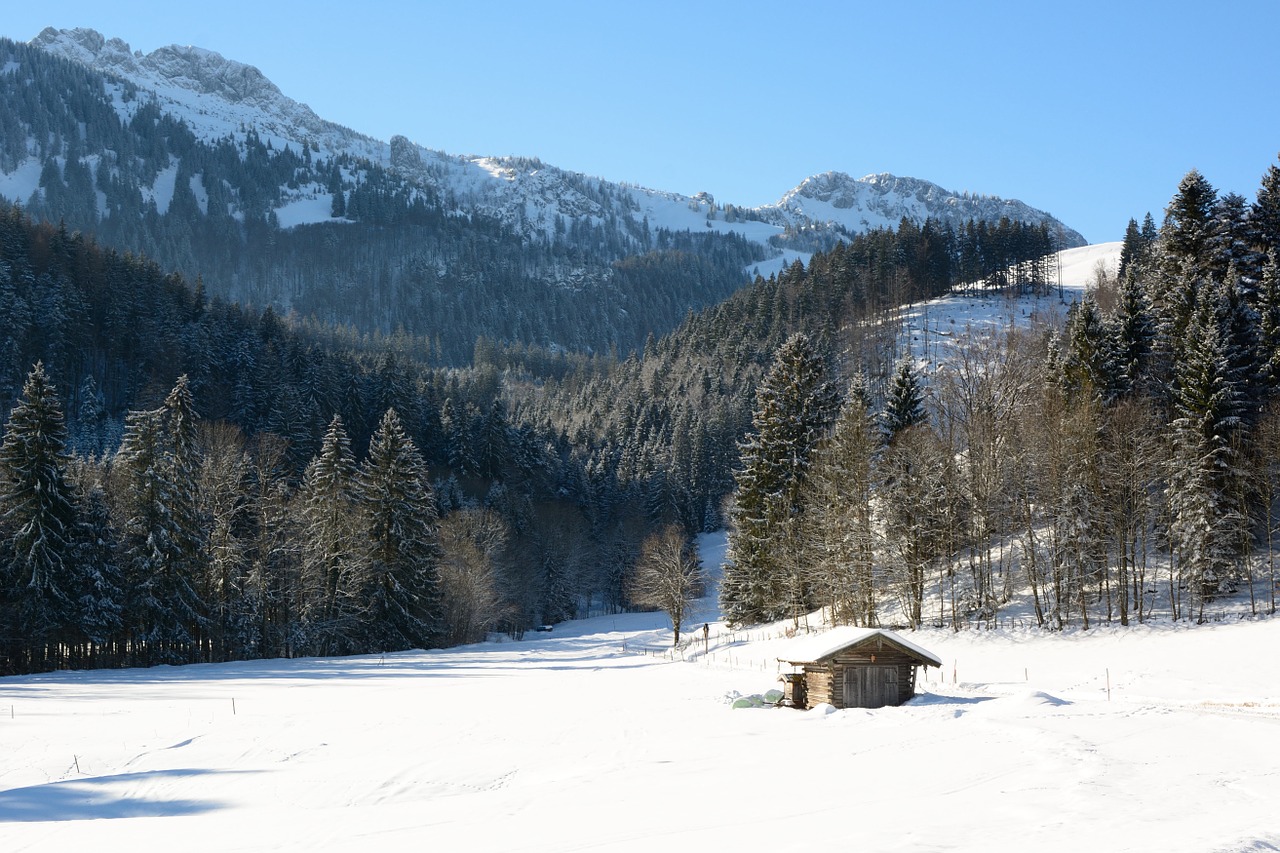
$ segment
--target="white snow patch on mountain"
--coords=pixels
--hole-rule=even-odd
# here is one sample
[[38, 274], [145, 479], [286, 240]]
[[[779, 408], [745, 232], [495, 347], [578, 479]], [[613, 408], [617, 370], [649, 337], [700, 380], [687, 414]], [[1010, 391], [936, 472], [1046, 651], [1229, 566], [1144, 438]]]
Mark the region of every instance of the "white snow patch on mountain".
[[309, 198], [299, 198], [274, 210], [280, 227], [286, 229], [295, 227], [299, 225], [323, 222], [348, 222], [349, 220], [331, 218], [333, 195], [325, 193]]
[[36, 158], [32, 157], [24, 160], [11, 173], [0, 173], [0, 196], [14, 200], [25, 204], [38, 189], [42, 168], [41, 162]]
[[154, 202], [158, 213], [162, 215], [166, 214], [173, 198], [176, 187], [176, 180], [178, 169], [178, 164], [174, 163], [159, 172], [151, 188], [141, 188], [144, 199]]
[[188, 181], [188, 186], [192, 193], [201, 212], [206, 215], [208, 214], [208, 205], [209, 201], [208, 194], [204, 186], [202, 174], [195, 174], [190, 177]]

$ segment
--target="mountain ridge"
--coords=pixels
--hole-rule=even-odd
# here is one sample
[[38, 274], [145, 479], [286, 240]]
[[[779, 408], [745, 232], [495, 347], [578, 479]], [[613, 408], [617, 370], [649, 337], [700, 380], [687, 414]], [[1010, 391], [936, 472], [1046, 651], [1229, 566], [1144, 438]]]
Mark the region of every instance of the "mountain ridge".
[[[643, 242], [636, 227], [733, 231], [776, 252], [783, 231], [826, 225], [849, 235], [880, 227], [895, 227], [904, 216], [918, 224], [931, 217], [959, 227], [967, 218], [1047, 223], [1063, 248], [1086, 244], [1085, 238], [1048, 213], [1017, 200], [954, 193], [926, 180], [879, 173], [855, 180], [844, 172], [830, 171], [806, 178], [772, 204], [754, 208], [717, 204], [711, 196], [640, 187], [549, 165], [536, 158], [456, 155], [423, 146], [399, 134], [384, 142], [319, 117], [311, 108], [287, 96], [257, 68], [201, 47], [169, 45], [145, 54], [89, 28], [59, 29], [48, 27], [29, 43], [35, 48], [126, 79], [160, 98], [162, 108], [189, 121], [197, 135], [211, 140], [237, 132], [240, 125], [252, 125], [282, 144], [311, 145], [324, 157], [348, 152], [390, 169], [456, 203], [459, 213], [471, 208], [506, 222], [530, 239], [553, 239], [557, 217], [586, 217], [594, 224], [630, 219], [616, 225], [630, 241]], [[214, 98], [258, 112], [258, 116], [193, 109], [191, 97]]]

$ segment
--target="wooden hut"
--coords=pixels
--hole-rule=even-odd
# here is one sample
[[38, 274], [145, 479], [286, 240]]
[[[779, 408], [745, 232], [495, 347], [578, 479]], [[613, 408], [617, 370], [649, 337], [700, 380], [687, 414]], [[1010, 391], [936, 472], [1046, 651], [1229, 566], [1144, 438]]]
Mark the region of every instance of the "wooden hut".
[[788, 657], [778, 659], [799, 670], [783, 675], [784, 703], [807, 709], [826, 702], [837, 708], [876, 708], [903, 704], [914, 695], [917, 666], [943, 666], [939, 658], [888, 630], [863, 628], [838, 628], [795, 642], [788, 651]]

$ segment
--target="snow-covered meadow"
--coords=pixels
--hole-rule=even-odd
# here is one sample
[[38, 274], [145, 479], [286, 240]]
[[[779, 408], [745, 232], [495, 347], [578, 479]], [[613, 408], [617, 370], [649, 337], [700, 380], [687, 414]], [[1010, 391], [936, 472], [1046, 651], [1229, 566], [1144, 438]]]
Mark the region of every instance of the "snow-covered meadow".
[[789, 643], [787, 623], [736, 635], [714, 622], [705, 648], [699, 627], [716, 614], [710, 597], [693, 613], [694, 645], [673, 655], [669, 627], [658, 613], [604, 616], [556, 626], [552, 632], [433, 652], [0, 678], [0, 848], [6, 851], [95, 850], [458, 850], [489, 851], [811, 850], [814, 845], [878, 851], [984, 850], [1253, 851], [1280, 849], [1280, 670], [1280, 619], [1235, 620], [1197, 627], [1166, 625], [1047, 634], [1019, 631], [919, 631], [908, 638], [941, 657], [907, 706], [874, 710], [731, 709], [732, 699], [773, 688]]

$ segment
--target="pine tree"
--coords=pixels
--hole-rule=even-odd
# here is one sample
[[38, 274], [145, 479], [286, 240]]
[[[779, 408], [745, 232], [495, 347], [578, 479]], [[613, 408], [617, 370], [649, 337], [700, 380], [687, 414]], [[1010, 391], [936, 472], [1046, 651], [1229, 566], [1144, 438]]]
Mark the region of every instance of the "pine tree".
[[1258, 335], [1258, 360], [1261, 366], [1259, 378], [1264, 387], [1263, 398], [1272, 398], [1280, 387], [1280, 259], [1280, 253], [1273, 251], [1269, 255], [1262, 271], [1262, 276], [1257, 289]]
[[727, 618], [735, 624], [773, 620], [786, 615], [797, 615], [810, 605], [810, 592], [798, 560], [798, 518], [812, 453], [837, 411], [838, 399], [824, 359], [816, 353], [807, 335], [795, 334], [780, 347], [770, 369], [759, 385], [753, 422], [755, 429], [741, 444], [742, 469], [737, 474], [738, 495], [734, 529], [730, 539], [731, 564], [726, 569], [720, 598]]
[[481, 476], [491, 479], [498, 479], [511, 460], [511, 452], [509, 430], [503, 401], [495, 398], [485, 416], [480, 420], [475, 439], [473, 454], [476, 460], [478, 472]]
[[886, 442], [892, 442], [895, 436], [907, 428], [922, 423], [926, 420], [923, 394], [918, 377], [909, 357], [900, 360], [887, 396], [885, 411], [883, 417], [884, 431]]
[[79, 404], [76, 411], [75, 445], [79, 453], [86, 455], [98, 455], [105, 451], [107, 414], [103, 397], [91, 372], [85, 376], [79, 391]]
[[300, 514], [299, 525], [302, 533], [301, 574], [302, 593], [299, 615], [304, 633], [303, 642], [315, 654], [326, 655], [359, 652], [358, 638], [360, 617], [364, 608], [360, 596], [367, 578], [367, 541], [356, 493], [356, 466], [341, 418], [335, 415], [324, 436], [320, 451], [308, 466], [296, 502]]
[[803, 540], [815, 590], [831, 608], [834, 621], [865, 625], [875, 625], [876, 592], [874, 583], [873, 464], [880, 440], [869, 405], [869, 394], [863, 375], [856, 375], [832, 431], [815, 452], [803, 519]]
[[[106, 495], [99, 483], [93, 483], [85, 492], [81, 502], [83, 509], [76, 553], [78, 596], [76, 604], [76, 629], [89, 645], [88, 655], [95, 655], [96, 649], [106, 646], [121, 629], [124, 597], [123, 578], [118, 561], [118, 543]], [[84, 660], [82, 665], [93, 666], [94, 660]]]
[[182, 525], [194, 518], [194, 510], [189, 504], [191, 482], [176, 483], [173, 476], [182, 466], [175, 465], [173, 446], [165, 426], [172, 421], [166, 408], [130, 412], [126, 417], [125, 432], [112, 468], [118, 484], [114, 490], [123, 542], [124, 572], [128, 597], [125, 617], [133, 659], [145, 664], [194, 662], [198, 653], [198, 640], [206, 621], [206, 607], [197, 587], [196, 562], [199, 531]]
[[1254, 203], [1250, 210], [1249, 222], [1251, 234], [1251, 242], [1254, 250], [1265, 256], [1270, 253], [1280, 253], [1280, 166], [1272, 164], [1264, 175]]
[[1247, 281], [1250, 290], [1260, 276], [1263, 255], [1253, 247], [1253, 227], [1249, 220], [1250, 213], [1246, 199], [1237, 193], [1228, 193], [1218, 198], [1213, 207], [1209, 233], [1205, 248], [1208, 258], [1209, 267], [1214, 278], [1224, 278], [1230, 269]]
[[1123, 281], [1126, 277], [1138, 274], [1137, 269], [1143, 262], [1146, 247], [1142, 238], [1137, 221], [1132, 218], [1128, 222], [1122, 244], [1117, 273], [1117, 277]]
[[185, 373], [177, 379], [162, 408], [162, 426], [166, 448], [166, 473], [171, 489], [168, 510], [172, 527], [171, 540], [180, 564], [178, 571], [193, 579], [201, 575], [206, 565], [206, 524], [199, 507], [198, 487], [201, 458], [197, 428], [198, 419], [188, 377]]
[[1117, 390], [1126, 394], [1139, 386], [1147, 372], [1155, 334], [1155, 327], [1145, 292], [1138, 277], [1134, 275], [1121, 278], [1120, 290], [1111, 325], [1114, 333], [1115, 354], [1115, 367], [1117, 371]]
[[945, 448], [930, 424], [920, 423], [900, 431], [879, 460], [877, 479], [881, 483], [879, 529], [884, 536], [883, 558], [891, 589], [909, 623], [915, 628], [922, 624], [925, 581], [929, 565], [944, 545], [948, 513], [955, 510], [948, 506], [948, 473]]
[[1159, 246], [1167, 268], [1176, 273], [1186, 270], [1197, 276], [1205, 273], [1209, 259], [1209, 243], [1213, 230], [1213, 213], [1217, 198], [1216, 190], [1197, 170], [1191, 170], [1181, 181], [1177, 191], [1166, 210], [1165, 220], [1160, 232]]
[[387, 651], [434, 645], [443, 634], [442, 607], [439, 584], [439, 548], [436, 527], [436, 507], [427, 478], [425, 464], [412, 441], [408, 437], [394, 409], [388, 409], [371, 441], [368, 458], [359, 473], [358, 488], [368, 536], [366, 615], [372, 649]]
[[1107, 400], [1115, 393], [1123, 367], [1117, 363], [1116, 348], [1111, 329], [1092, 294], [1086, 294], [1082, 300], [1071, 307], [1065, 328], [1066, 346], [1063, 353], [1062, 368], [1064, 386], [1070, 396], [1082, 395], [1086, 399], [1098, 398]]
[[1052, 576], [1053, 606], [1050, 613], [1061, 629], [1069, 620], [1072, 613], [1079, 611], [1084, 628], [1089, 628], [1088, 582], [1100, 583], [1106, 564], [1106, 554], [1101, 522], [1103, 512], [1100, 481], [1098, 440], [1100, 406], [1097, 400], [1091, 399], [1070, 406], [1062, 411], [1056, 424], [1057, 444], [1052, 455], [1055, 459], [1054, 474], [1047, 498], [1053, 518], [1049, 533], [1052, 550]]
[[1223, 304], [1227, 298], [1220, 290], [1203, 298], [1189, 329], [1185, 352], [1179, 363], [1174, 401], [1176, 409], [1172, 425], [1175, 448], [1167, 493], [1172, 514], [1170, 538], [1177, 551], [1180, 566], [1202, 605], [1227, 587], [1243, 538], [1242, 529], [1246, 516], [1233, 497], [1239, 494], [1237, 481], [1242, 475], [1239, 456], [1243, 406], [1241, 390], [1233, 375]]
[[74, 560], [75, 535], [78, 522], [78, 505], [74, 490], [67, 480], [67, 434], [62, 408], [41, 363], [37, 363], [25, 382], [21, 398], [12, 411], [0, 450], [0, 533], [3, 537], [3, 561], [0, 565], [0, 629], [15, 645], [9, 652], [10, 666], [16, 669], [41, 669], [56, 662], [56, 642], [68, 634], [74, 617], [77, 588]]

